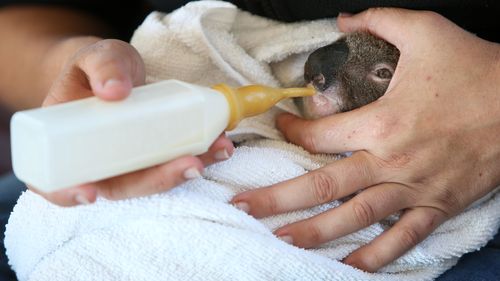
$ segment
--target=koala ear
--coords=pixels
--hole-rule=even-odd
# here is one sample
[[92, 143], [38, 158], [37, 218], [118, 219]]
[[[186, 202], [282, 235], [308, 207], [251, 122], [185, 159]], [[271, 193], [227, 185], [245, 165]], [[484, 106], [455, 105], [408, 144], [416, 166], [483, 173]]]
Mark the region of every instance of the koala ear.
[[368, 74], [368, 78], [378, 83], [387, 83], [391, 80], [394, 73], [394, 67], [388, 64], [384, 63], [377, 63]]

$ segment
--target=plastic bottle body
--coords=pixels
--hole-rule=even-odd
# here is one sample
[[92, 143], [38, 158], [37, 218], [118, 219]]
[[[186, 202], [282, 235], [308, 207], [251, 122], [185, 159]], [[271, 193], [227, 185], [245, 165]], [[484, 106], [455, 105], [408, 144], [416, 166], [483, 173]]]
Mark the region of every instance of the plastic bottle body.
[[40, 109], [30, 110], [16, 113], [12, 118], [11, 129], [13, 164], [14, 172], [19, 179], [45, 192], [49, 192], [87, 182], [96, 181], [163, 163], [183, 155], [197, 155], [207, 151], [210, 146], [228, 124], [230, 108], [224, 95], [214, 90], [174, 80], [168, 80], [162, 82], [134, 88], [130, 97], [120, 102], [106, 102], [94, 97]]

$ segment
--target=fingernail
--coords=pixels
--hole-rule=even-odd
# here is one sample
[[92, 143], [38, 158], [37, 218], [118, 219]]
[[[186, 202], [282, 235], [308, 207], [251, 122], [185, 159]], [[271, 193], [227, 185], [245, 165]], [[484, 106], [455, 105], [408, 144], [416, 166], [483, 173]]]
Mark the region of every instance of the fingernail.
[[90, 203], [90, 202], [86, 197], [81, 194], [76, 194], [74, 198], [75, 201], [82, 205], [89, 205]]
[[201, 173], [199, 171], [196, 167], [191, 167], [184, 171], [184, 175], [183, 173], [184, 178], [188, 180], [197, 178], [201, 177]]
[[118, 85], [119, 86], [123, 86], [124, 84], [121, 80], [115, 79], [108, 79], [103, 85], [103, 89], [106, 89], [114, 87]]
[[229, 158], [229, 154], [227, 150], [225, 149], [223, 149], [218, 151], [214, 154], [214, 158], [217, 160], [225, 160]]
[[235, 207], [240, 210], [248, 214], [250, 210], [250, 207], [248, 203], [244, 202], [236, 202], [238, 203], [234, 203], [234, 207]]
[[351, 17], [353, 14], [345, 12], [340, 12], [338, 15], [338, 17], [342, 17], [344, 18]]
[[278, 236], [278, 240], [279, 239], [289, 244], [293, 245], [293, 237], [289, 235], [286, 235], [282, 236]]

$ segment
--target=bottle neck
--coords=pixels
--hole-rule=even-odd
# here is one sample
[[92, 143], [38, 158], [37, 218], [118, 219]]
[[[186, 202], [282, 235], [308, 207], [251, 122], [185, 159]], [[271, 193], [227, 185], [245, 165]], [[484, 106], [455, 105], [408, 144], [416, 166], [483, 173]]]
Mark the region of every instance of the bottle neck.
[[283, 89], [277, 88], [273, 88], [260, 85], [250, 85], [234, 89], [225, 84], [219, 84], [211, 87], [223, 94], [228, 102], [230, 110], [229, 122], [226, 130], [233, 130], [241, 120], [245, 118], [258, 115], [267, 111], [280, 101], [289, 97], [294, 97], [311, 96], [315, 94], [315, 90], [312, 88], [287, 88]]

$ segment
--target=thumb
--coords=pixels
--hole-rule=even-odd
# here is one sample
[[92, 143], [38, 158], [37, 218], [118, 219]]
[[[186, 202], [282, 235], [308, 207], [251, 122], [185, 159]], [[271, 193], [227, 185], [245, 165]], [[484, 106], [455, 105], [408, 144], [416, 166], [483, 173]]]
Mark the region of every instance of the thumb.
[[404, 9], [392, 8], [372, 8], [358, 14], [352, 15], [340, 13], [337, 19], [338, 28], [343, 32], [366, 31], [391, 43], [401, 50], [410, 34], [408, 28], [411, 27], [411, 23], [417, 21], [418, 12]]
[[92, 92], [97, 96], [106, 100], [117, 100], [125, 98], [130, 92], [132, 87], [144, 84], [145, 76], [144, 65], [142, 59], [136, 50], [132, 46], [125, 42], [117, 40], [102, 40], [90, 48], [87, 55], [82, 56], [78, 63], [79, 68], [86, 74]]
[[385, 116], [382, 111], [383, 108], [379, 107], [377, 101], [359, 108], [351, 111], [335, 114], [314, 120], [307, 120], [296, 117], [290, 114], [282, 114], [277, 117], [276, 122], [277, 127], [288, 141], [300, 146], [312, 153], [337, 153], [350, 151], [367, 150], [374, 144], [375, 137], [374, 136], [380, 127], [379, 123], [383, 121], [380, 116]]

